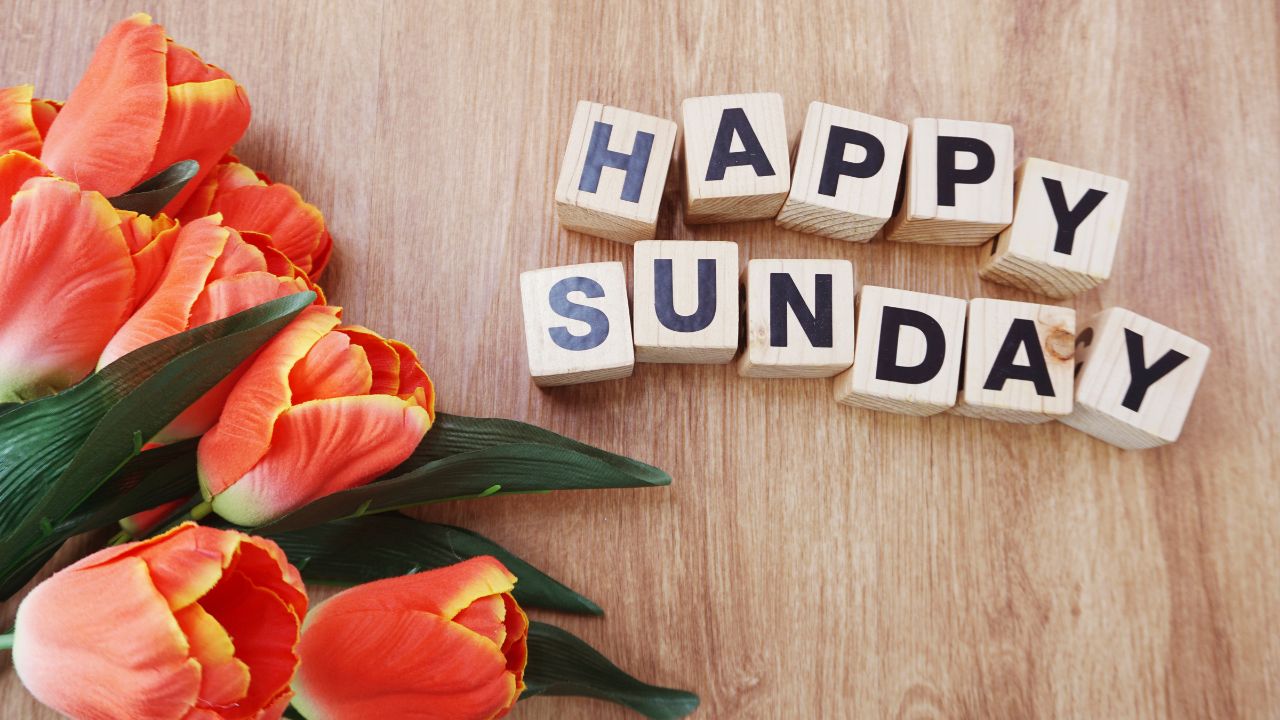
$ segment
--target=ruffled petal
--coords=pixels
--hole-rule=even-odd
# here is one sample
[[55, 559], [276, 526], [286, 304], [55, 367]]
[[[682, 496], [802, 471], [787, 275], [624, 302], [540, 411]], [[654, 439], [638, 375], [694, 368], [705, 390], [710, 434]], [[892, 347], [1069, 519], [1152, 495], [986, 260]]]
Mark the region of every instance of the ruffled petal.
[[405, 343], [393, 339], [387, 341], [391, 346], [401, 356], [399, 387], [397, 395], [404, 399], [412, 398], [427, 411], [434, 422], [436, 397], [433, 383], [423, 368], [415, 351]]
[[0, 153], [16, 150], [38, 157], [43, 145], [41, 134], [33, 114], [33, 85], [25, 84], [6, 88], [0, 88]]
[[214, 617], [198, 604], [192, 604], [175, 613], [175, 618], [186, 636], [189, 644], [191, 657], [197, 661], [201, 668], [201, 681], [197, 706], [204, 707], [229, 706], [244, 698], [248, 691], [250, 683], [249, 665], [235, 657], [235, 647], [230, 636]]
[[490, 595], [478, 599], [455, 615], [453, 621], [465, 627], [500, 647], [506, 643], [506, 606], [501, 595]]
[[12, 197], [32, 178], [50, 175], [49, 171], [39, 160], [24, 152], [14, 150], [0, 156], [0, 223], [4, 222], [10, 214]]
[[201, 165], [197, 175], [165, 206], [165, 212], [172, 213], [181, 208], [222, 156], [243, 134], [250, 120], [250, 108], [247, 97], [242, 88], [228, 77], [204, 82], [191, 82], [169, 87], [163, 129], [145, 177], [149, 177], [182, 160], [195, 160]]
[[223, 213], [223, 223], [238, 230], [257, 232], [270, 236], [272, 244], [305, 272], [312, 272], [316, 252], [321, 248], [325, 231], [323, 216], [314, 206], [304, 201], [293, 187], [282, 184], [264, 185], [250, 185], [215, 194], [209, 211]]
[[193, 50], [168, 39], [166, 55], [166, 75], [169, 86], [185, 83], [204, 82], [230, 77], [227, 73], [216, 66], [205, 63], [201, 57]]
[[305, 357], [295, 365], [289, 376], [294, 405], [314, 400], [368, 394], [373, 379], [369, 361], [363, 348], [341, 332], [331, 332], [314, 345]]
[[221, 319], [276, 299], [307, 290], [307, 285], [300, 279], [282, 278], [263, 271], [247, 273], [213, 281], [204, 290], [192, 308], [190, 325], [194, 327]]
[[368, 393], [373, 394], [399, 395], [401, 356], [389, 341], [372, 331], [361, 326], [347, 325], [337, 328], [338, 331], [348, 336], [352, 342], [363, 348], [372, 371], [372, 383]]

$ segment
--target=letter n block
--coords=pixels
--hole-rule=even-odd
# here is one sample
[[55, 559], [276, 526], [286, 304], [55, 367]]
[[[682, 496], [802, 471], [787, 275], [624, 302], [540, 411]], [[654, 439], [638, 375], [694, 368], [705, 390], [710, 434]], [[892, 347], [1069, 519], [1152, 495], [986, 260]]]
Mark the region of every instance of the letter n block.
[[690, 224], [753, 220], [775, 217], [783, 204], [790, 186], [789, 138], [786, 130], [783, 98], [775, 92], [688, 98], [682, 103], [684, 184], [686, 202], [685, 221]]
[[745, 348], [737, 363], [740, 376], [762, 378], [813, 378], [830, 377], [847, 368], [854, 359], [854, 283], [852, 262], [840, 260], [764, 259], [749, 261], [744, 276], [746, 303], [746, 331]]
[[1094, 316], [1077, 336], [1074, 411], [1060, 422], [1123, 449], [1144, 449], [1171, 443], [1178, 438], [1208, 360], [1210, 349], [1200, 342], [1123, 308], [1111, 308]]
[[535, 384], [542, 386], [566, 385], [626, 377], [632, 374], [634, 362], [625, 273], [622, 264], [617, 262], [602, 262], [527, 271], [521, 274], [520, 279], [529, 368]]
[[738, 245], [732, 242], [696, 241], [643, 241], [635, 244], [633, 275], [633, 324], [636, 360], [640, 362], [667, 363], [728, 363], [737, 352], [739, 334]]
[[964, 416], [1019, 423], [1041, 423], [1070, 413], [1073, 405], [1074, 372], [1075, 309], [1056, 306], [983, 298], [969, 301], [965, 341], [965, 357], [958, 400], [953, 412]]
[[1094, 287], [1110, 277], [1129, 184], [1120, 179], [1036, 158], [1028, 158], [1018, 169], [1015, 184], [1015, 211], [1013, 223], [993, 241], [989, 256], [978, 272], [985, 279], [1057, 298], [1066, 298]]
[[582, 100], [577, 106], [556, 189], [555, 200], [561, 224], [567, 229], [626, 243], [654, 238], [658, 214], [677, 131], [673, 121]]
[[885, 228], [885, 237], [893, 241], [951, 245], [980, 245], [1009, 225], [1013, 217], [1014, 138], [1012, 127], [1002, 124], [927, 118], [913, 120], [908, 146], [906, 178], [902, 206]]
[[809, 108], [796, 156], [794, 176], [788, 198], [777, 218], [777, 224], [788, 229], [849, 241], [864, 242], [876, 235], [892, 215], [908, 132], [905, 124], [814, 101]]
[[955, 298], [874, 286], [863, 286], [857, 297], [857, 336], [853, 366], [834, 380], [834, 395], [838, 402], [858, 407], [926, 417], [942, 412], [956, 404], [967, 301]]

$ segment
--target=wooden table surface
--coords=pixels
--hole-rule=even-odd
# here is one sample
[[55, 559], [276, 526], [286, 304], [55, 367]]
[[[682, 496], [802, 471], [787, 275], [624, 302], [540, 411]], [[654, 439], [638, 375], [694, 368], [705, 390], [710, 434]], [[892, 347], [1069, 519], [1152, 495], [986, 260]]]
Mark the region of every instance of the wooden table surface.
[[[697, 690], [707, 718], [969, 717], [974, 718], [1276, 717], [1280, 715], [1279, 356], [1275, 246], [1280, 217], [1280, 16], [1273, 2], [927, 3], [527, 3], [513, 2], [2, 3], [0, 85], [35, 82], [38, 96], [65, 97], [106, 28], [142, 5], [181, 42], [229, 70], [249, 91], [255, 119], [238, 149], [245, 161], [294, 186], [324, 211], [338, 245], [326, 285], [351, 319], [415, 344], [437, 383], [442, 410], [523, 419], [662, 466], [676, 478], [671, 488], [492, 499], [434, 507], [422, 515], [484, 532], [602, 603], [607, 619], [555, 618], [643, 679]], [[1059, 424], [1025, 427], [944, 416], [922, 419], [853, 410], [833, 403], [829, 381], [739, 379], [732, 366], [639, 366], [632, 379], [540, 392], [527, 378], [516, 276], [525, 269], [631, 257], [630, 247], [560, 230], [553, 209], [553, 187], [576, 100], [589, 99], [674, 119], [683, 97], [744, 91], [780, 91], [793, 135], [813, 99], [902, 120], [925, 115], [1012, 123], [1019, 159], [1031, 153], [1132, 181], [1114, 279], [1073, 301], [1082, 316], [1120, 304], [1208, 343], [1214, 353], [1179, 443], [1156, 451], [1122, 452]], [[686, 228], [676, 190], [668, 189], [658, 237], [737, 240], [744, 257], [850, 258], [859, 282], [969, 297], [1032, 298], [977, 278], [980, 250], [832, 241], [781, 230], [769, 222]], [[628, 714], [597, 701], [537, 699], [519, 706], [515, 718], [622, 718]], [[0, 661], [0, 717], [51, 718], [22, 690], [6, 659]]]

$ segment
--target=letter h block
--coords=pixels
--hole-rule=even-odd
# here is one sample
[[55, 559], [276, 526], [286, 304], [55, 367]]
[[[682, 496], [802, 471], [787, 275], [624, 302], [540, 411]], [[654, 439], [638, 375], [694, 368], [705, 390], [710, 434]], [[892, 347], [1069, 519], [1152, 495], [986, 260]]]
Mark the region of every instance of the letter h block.
[[640, 362], [717, 364], [729, 362], [736, 355], [739, 337], [738, 248], [737, 243], [710, 241], [643, 241], [635, 244], [633, 274], [633, 324], [636, 360]]
[[625, 273], [621, 262], [602, 262], [527, 271], [521, 274], [520, 279], [529, 370], [536, 385], [551, 386], [591, 382], [631, 376], [634, 366], [633, 344], [628, 305]]
[[786, 129], [783, 98], [775, 92], [687, 98], [682, 103], [683, 143], [682, 163], [685, 169], [685, 222], [691, 224], [754, 220], [775, 217], [782, 206], [790, 186], [789, 140]]
[[744, 276], [746, 303], [745, 349], [737, 361], [740, 376], [760, 378], [820, 378], [833, 376], [848, 367], [854, 358], [854, 284], [852, 263], [846, 260], [767, 259], [749, 261]]
[[657, 218], [676, 137], [676, 124], [668, 120], [582, 100], [577, 106], [556, 189], [555, 200], [561, 224], [567, 229], [621, 242], [630, 243], [655, 237]]

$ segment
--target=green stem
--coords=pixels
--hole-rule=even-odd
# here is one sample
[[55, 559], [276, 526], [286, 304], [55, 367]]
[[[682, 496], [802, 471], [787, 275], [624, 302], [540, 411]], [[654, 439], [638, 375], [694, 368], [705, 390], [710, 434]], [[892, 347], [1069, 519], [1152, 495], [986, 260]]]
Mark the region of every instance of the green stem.
[[0, 650], [11, 650], [14, 644], [15, 638], [15, 634], [11, 632], [6, 634], [0, 634]]

